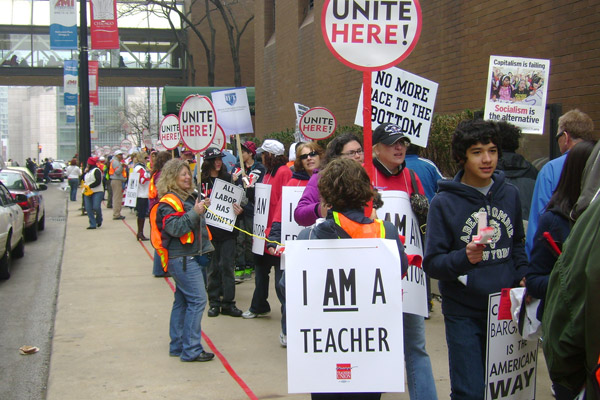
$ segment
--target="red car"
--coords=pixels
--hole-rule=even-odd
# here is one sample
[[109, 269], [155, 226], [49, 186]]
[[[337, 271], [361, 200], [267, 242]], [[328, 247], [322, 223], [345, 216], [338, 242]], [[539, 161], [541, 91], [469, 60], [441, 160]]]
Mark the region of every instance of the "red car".
[[9, 190], [14, 199], [18, 193], [26, 196], [26, 200], [18, 202], [24, 213], [24, 221], [25, 237], [29, 240], [36, 240], [38, 236], [38, 231], [44, 230], [45, 226], [45, 212], [43, 195], [39, 192], [47, 189], [46, 184], [38, 184], [32, 180], [30, 176], [23, 171], [7, 168], [0, 171], [0, 180]]
[[[62, 163], [56, 162], [52, 162], [52, 169], [49, 173], [50, 180], [60, 180], [62, 183], [65, 179], [66, 169]], [[36, 177], [38, 182], [42, 182], [44, 179], [44, 166], [43, 164], [36, 170]]]

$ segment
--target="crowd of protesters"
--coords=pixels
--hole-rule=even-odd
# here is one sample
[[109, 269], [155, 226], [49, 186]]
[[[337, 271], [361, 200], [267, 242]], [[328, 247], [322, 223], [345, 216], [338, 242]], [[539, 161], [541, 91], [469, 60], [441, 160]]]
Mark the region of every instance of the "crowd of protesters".
[[[485, 392], [488, 296], [503, 289], [526, 286], [529, 297], [542, 300], [537, 316], [542, 321], [545, 353], [556, 399], [573, 399], [586, 387], [588, 399], [599, 399], [595, 388], [600, 349], [599, 331], [600, 273], [597, 262], [600, 219], [598, 195], [600, 161], [591, 118], [579, 110], [570, 110], [559, 119], [556, 135], [562, 156], [547, 163], [539, 172], [517, 152], [522, 132], [513, 125], [475, 119], [459, 123], [452, 138], [452, 154], [460, 169], [456, 176], [444, 179], [434, 163], [421, 157], [399, 126], [387, 123], [373, 129], [373, 149], [364, 149], [360, 139], [349, 132], [337, 136], [324, 148], [317, 142], [295, 143], [292, 160], [287, 157], [283, 143], [269, 138], [259, 146], [250, 140], [242, 143], [237, 165], [222, 161], [233, 156], [229, 151], [210, 147], [200, 155], [187, 151], [172, 160], [172, 152], [148, 150], [125, 155], [120, 150], [107, 159], [90, 157], [83, 172], [74, 158], [69, 169], [70, 200], [76, 201], [77, 189], [83, 181], [84, 204], [90, 223], [88, 229], [101, 228], [103, 220], [100, 202], [106, 198], [116, 220], [126, 218], [121, 213], [123, 190], [131, 173], [138, 182], [136, 207], [138, 241], [145, 241], [145, 219], [150, 217], [150, 239], [155, 249], [152, 274], [157, 277], [171, 277], [177, 283], [170, 323], [170, 355], [185, 361], [211, 361], [214, 356], [201, 345], [201, 320], [208, 302], [208, 317], [227, 316], [253, 319], [269, 314], [272, 308], [268, 300], [271, 272], [281, 311], [280, 345], [287, 346], [285, 279], [281, 268], [282, 192], [284, 186], [306, 187], [293, 215], [297, 225], [308, 227], [300, 234], [299, 239], [358, 237], [362, 233], [385, 228], [385, 237], [396, 240], [404, 273], [406, 269], [406, 251], [393, 224], [376, 225], [381, 194], [389, 190], [405, 192], [411, 198], [418, 194], [429, 201], [422, 270], [439, 282], [446, 336], [452, 399], [484, 399]], [[405, 312], [403, 318], [405, 360], [410, 398], [437, 399], [434, 375], [425, 342], [425, 317]], [[242, 200], [234, 203], [235, 230], [206, 227], [206, 209], [217, 178], [243, 188]], [[260, 255], [251, 253], [256, 182], [271, 186], [265, 237], [269, 239]], [[494, 96], [518, 101], [518, 92], [535, 91], [536, 76], [522, 77], [517, 83], [509, 76], [496, 79]], [[235, 301], [235, 285], [253, 278], [256, 286], [246, 312]], [[483, 213], [486, 224], [494, 229], [491, 241], [478, 241], [473, 216]], [[367, 177], [364, 167], [364, 151], [373, 152], [372, 177]], [[347, 398], [379, 398], [381, 394], [371, 393]], [[324, 394], [314, 393], [312, 398], [331, 398]], [[433, 303], [428, 296], [429, 312]]]

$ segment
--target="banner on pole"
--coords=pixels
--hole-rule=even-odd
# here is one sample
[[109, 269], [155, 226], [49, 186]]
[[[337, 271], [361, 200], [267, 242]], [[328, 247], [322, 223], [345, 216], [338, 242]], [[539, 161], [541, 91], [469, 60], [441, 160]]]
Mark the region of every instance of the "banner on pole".
[[76, 2], [75, 0], [50, 0], [50, 49], [62, 49], [66, 50], [77, 49], [77, 39], [78, 41]]
[[334, 239], [330, 240], [299, 240], [288, 242], [285, 252], [285, 272], [287, 332], [288, 388], [289, 393], [320, 392], [404, 392], [404, 363], [402, 313], [402, 287], [400, 261], [397, 245], [394, 241], [381, 239]]
[[64, 103], [66, 110], [66, 123], [76, 123], [76, 108], [78, 100], [78, 64], [77, 60], [64, 60]]
[[120, 49], [117, 21], [117, 15], [116, 0], [91, 0], [91, 25], [90, 32], [92, 49]]
[[89, 96], [89, 100], [91, 104], [95, 105], [99, 105], [98, 90], [98, 71], [99, 65], [98, 61], [92, 60], [88, 62], [88, 66]]

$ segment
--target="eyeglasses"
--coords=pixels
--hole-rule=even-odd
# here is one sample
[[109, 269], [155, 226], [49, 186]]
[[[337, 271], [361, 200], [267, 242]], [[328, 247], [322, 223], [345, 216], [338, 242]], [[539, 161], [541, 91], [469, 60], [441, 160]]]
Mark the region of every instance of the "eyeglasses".
[[363, 149], [358, 149], [360, 150], [352, 150], [345, 153], [341, 153], [342, 156], [350, 157], [354, 157], [355, 155], [359, 155], [363, 154]]
[[559, 140], [560, 138], [561, 137], [567, 132], [563, 130], [564, 131], [559, 132], [556, 136], [556, 140]]
[[305, 154], [299, 156], [298, 158], [303, 161], [304, 160], [308, 159], [308, 157], [314, 158], [319, 154], [315, 151], [312, 151], [312, 152]]

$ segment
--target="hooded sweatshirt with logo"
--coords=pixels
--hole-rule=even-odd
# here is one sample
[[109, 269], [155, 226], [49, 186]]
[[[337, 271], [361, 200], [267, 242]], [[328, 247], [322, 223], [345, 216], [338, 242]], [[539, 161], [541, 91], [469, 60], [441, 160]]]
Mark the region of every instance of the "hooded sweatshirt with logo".
[[[505, 182], [505, 174], [501, 171], [495, 171], [492, 177], [493, 183], [486, 196], [478, 190], [460, 182], [465, 171], [461, 170], [453, 180], [439, 181], [439, 192], [433, 199], [429, 209], [424, 267], [425, 272], [439, 281], [440, 291], [443, 297], [442, 312], [446, 315], [487, 318], [488, 294], [500, 292], [504, 288], [516, 287], [525, 275], [527, 267], [527, 259], [524, 249], [524, 235], [521, 206], [517, 188]], [[487, 213], [488, 226], [495, 228], [490, 244], [485, 247], [482, 261], [476, 264], [470, 264], [466, 254], [466, 246], [477, 233], [478, 223], [478, 214], [481, 210]]]

